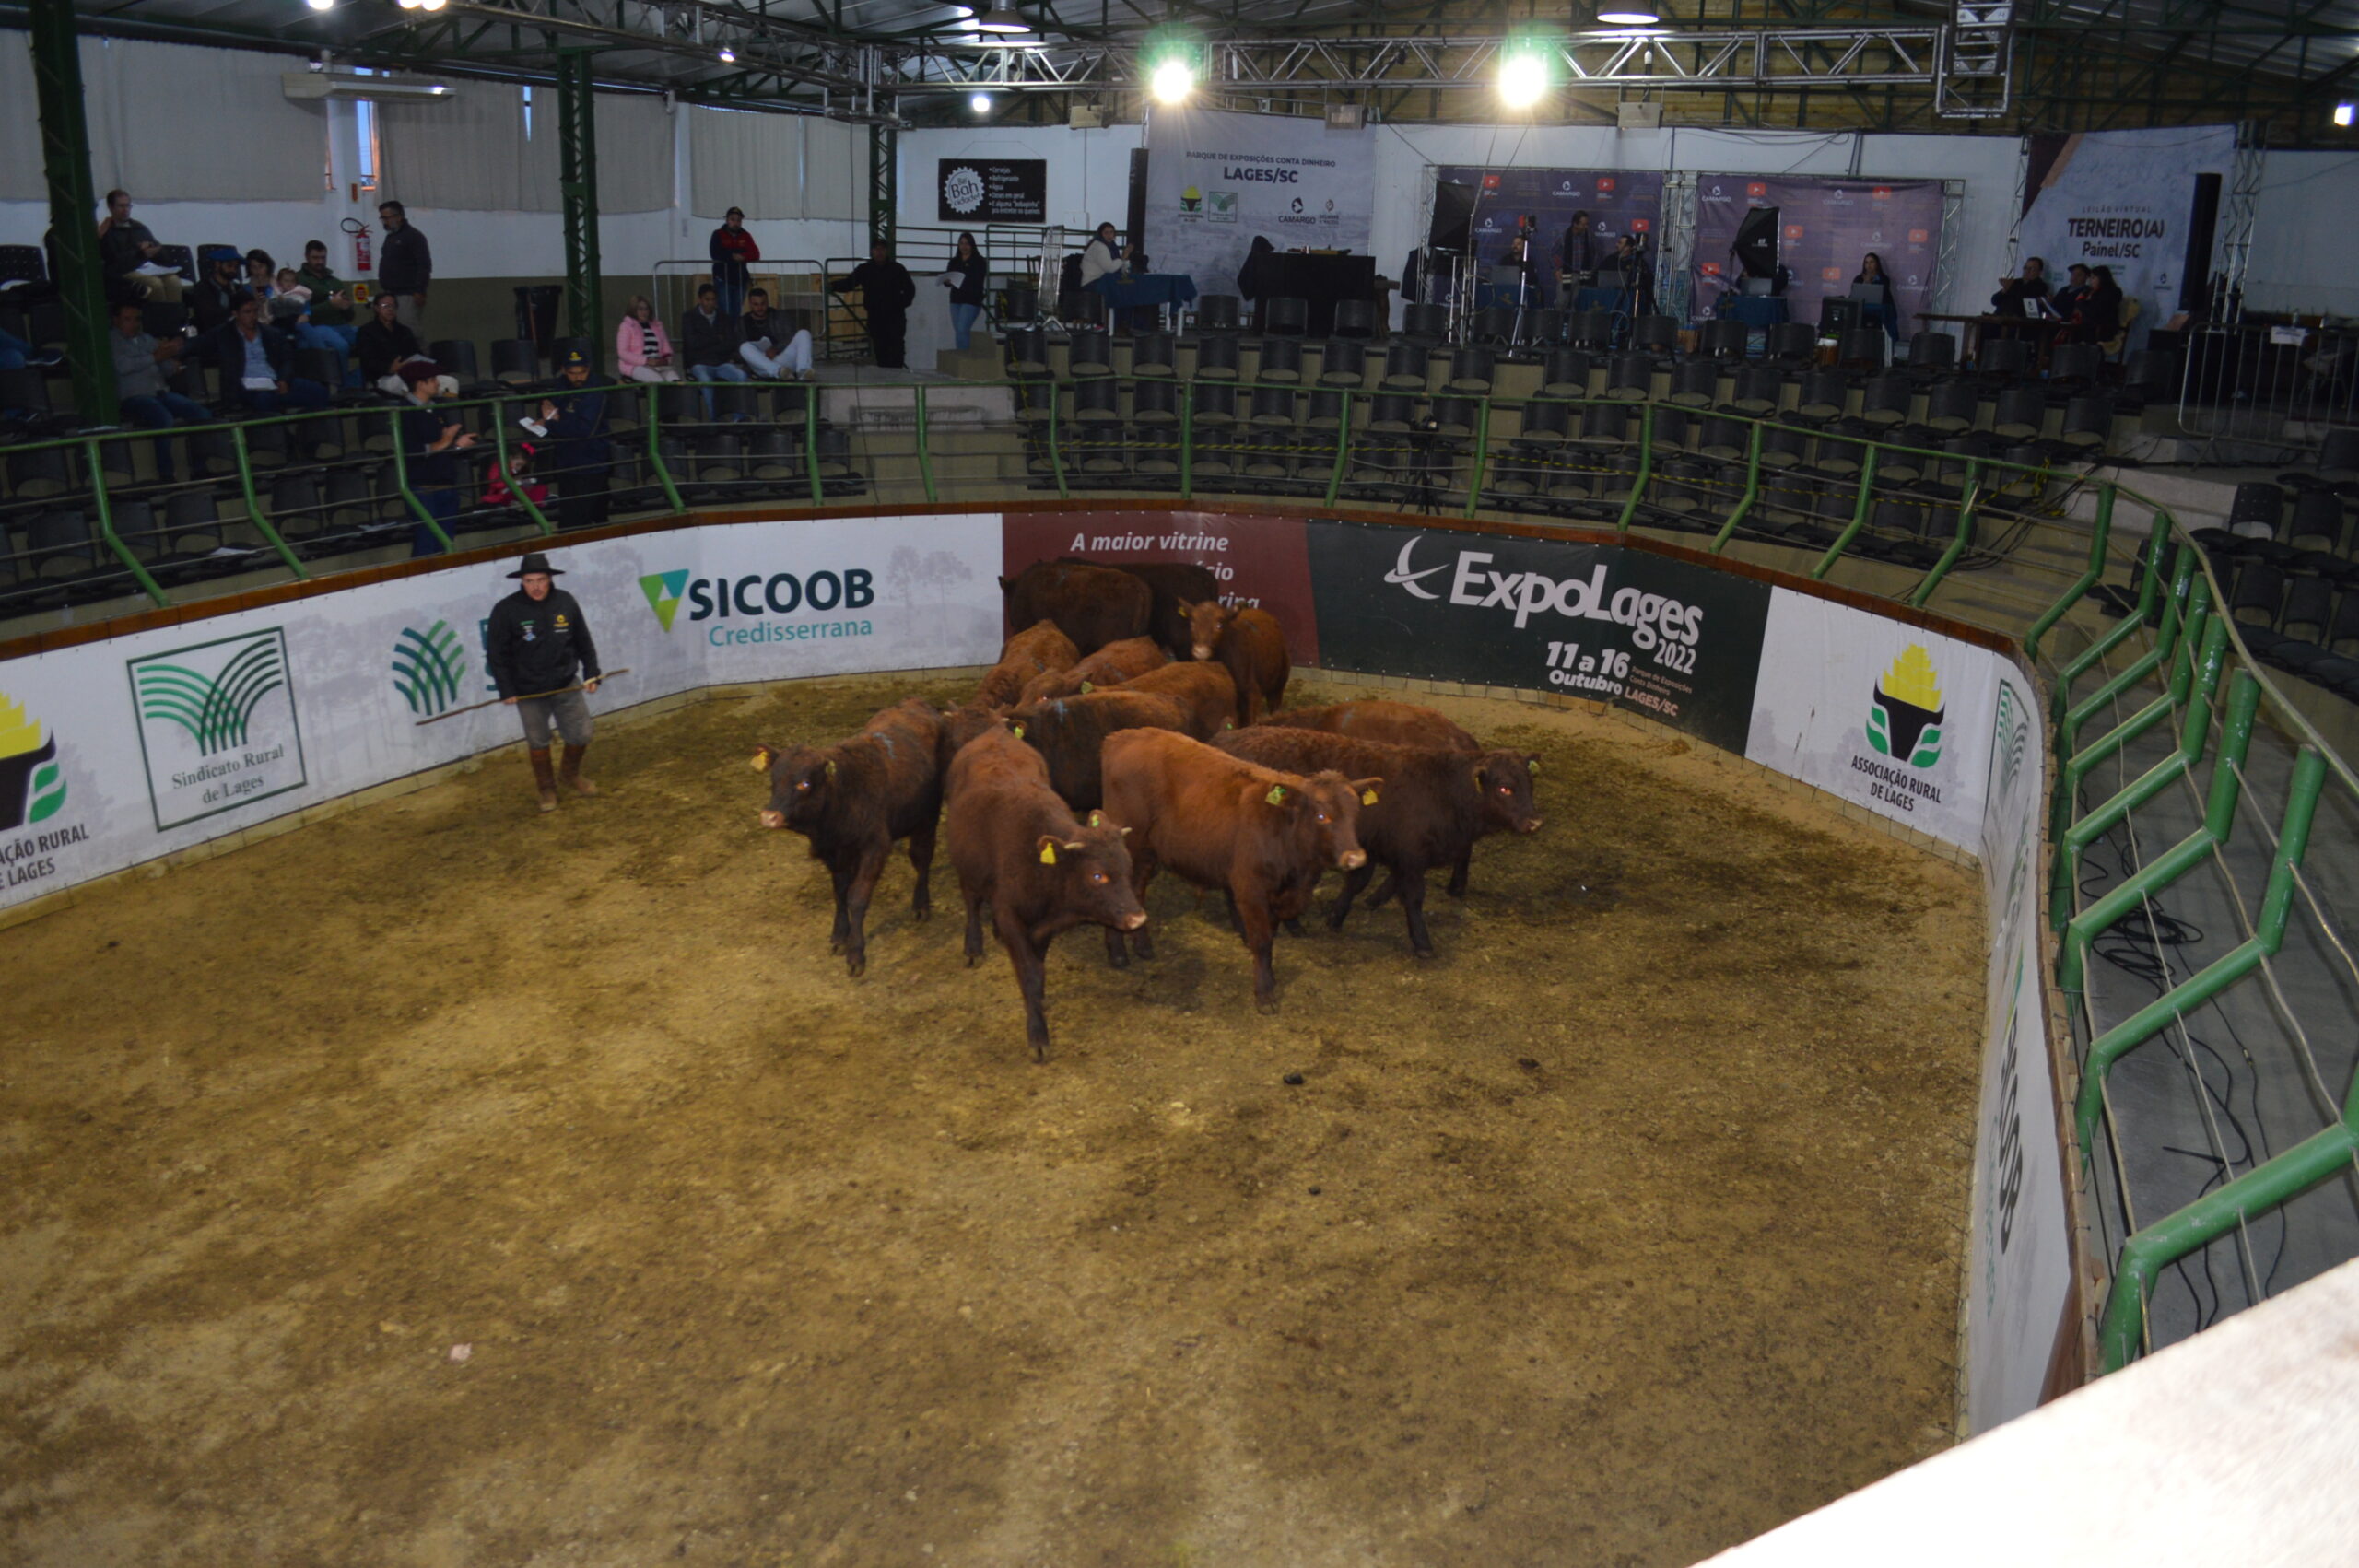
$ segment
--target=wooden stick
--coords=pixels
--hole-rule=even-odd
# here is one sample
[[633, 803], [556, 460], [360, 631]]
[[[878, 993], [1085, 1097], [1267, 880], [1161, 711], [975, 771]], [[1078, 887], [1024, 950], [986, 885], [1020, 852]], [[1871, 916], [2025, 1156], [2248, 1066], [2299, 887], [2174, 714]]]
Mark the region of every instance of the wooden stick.
[[[495, 698], [466, 707], [452, 709], [428, 719], [415, 721], [414, 727], [421, 727], [466, 713], [509, 702], [508, 698]], [[583, 689], [583, 683], [577, 683], [569, 686], [547, 692], [521, 696], [514, 701], [536, 700]], [[632, 673], [626, 667], [602, 673], [597, 679], [602, 683]]]

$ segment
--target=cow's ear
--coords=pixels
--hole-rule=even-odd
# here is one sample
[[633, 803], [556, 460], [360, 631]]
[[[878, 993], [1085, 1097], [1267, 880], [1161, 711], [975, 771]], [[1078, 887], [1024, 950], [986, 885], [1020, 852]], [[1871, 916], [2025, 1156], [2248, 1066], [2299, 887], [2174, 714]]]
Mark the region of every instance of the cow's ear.
[[1384, 782], [1380, 777], [1354, 781], [1350, 787], [1359, 795], [1360, 803], [1364, 806], [1375, 806], [1380, 799], [1380, 789]]
[[1057, 851], [1058, 842], [1052, 835], [1043, 835], [1038, 841], [1038, 857], [1040, 864], [1052, 866], [1057, 863]]
[[1178, 611], [1184, 616], [1191, 614], [1195, 607], [1193, 603], [1180, 597], [1175, 601]]
[[765, 772], [769, 769], [778, 753], [778, 749], [768, 743], [758, 744], [749, 764], [757, 772]]

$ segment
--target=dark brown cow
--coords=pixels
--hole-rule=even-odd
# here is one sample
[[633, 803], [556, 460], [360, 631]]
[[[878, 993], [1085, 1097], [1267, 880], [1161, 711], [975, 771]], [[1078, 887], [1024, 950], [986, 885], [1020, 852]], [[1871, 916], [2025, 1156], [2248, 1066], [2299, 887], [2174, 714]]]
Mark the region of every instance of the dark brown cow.
[[1112, 643], [1063, 670], [1037, 674], [1026, 686], [1017, 700], [1019, 705], [1058, 696], [1086, 695], [1085, 687], [1095, 689], [1115, 685], [1170, 662], [1162, 646], [1151, 637], [1140, 637]]
[[1003, 708], [1016, 702], [1025, 685], [1040, 674], [1069, 669], [1081, 656], [1073, 640], [1050, 620], [1041, 618], [1006, 640], [999, 661], [981, 681], [974, 700], [987, 707]]
[[1122, 564], [1120, 568], [1147, 583], [1152, 595], [1149, 633], [1176, 659], [1188, 658], [1191, 634], [1185, 605], [1188, 602], [1216, 599], [1220, 591], [1218, 581], [1210, 569], [1190, 562], [1139, 562]]
[[1324, 771], [1380, 776], [1386, 780], [1378, 802], [1364, 803], [1354, 826], [1368, 862], [1350, 872], [1327, 919], [1331, 930], [1341, 929], [1354, 902], [1380, 865], [1389, 874], [1386, 895], [1400, 894], [1413, 946], [1420, 957], [1435, 953], [1423, 914], [1426, 872], [1437, 866], [1456, 866], [1486, 831], [1532, 833], [1543, 825], [1532, 802], [1530, 766], [1537, 759], [1508, 749], [1476, 753], [1438, 748], [1390, 745], [1313, 731], [1261, 726], [1222, 736], [1215, 743], [1219, 750], [1267, 767], [1302, 775]]
[[1118, 687], [1108, 691], [1024, 705], [1007, 715], [1015, 734], [1039, 752], [1049, 766], [1052, 787], [1075, 813], [1086, 813], [1102, 804], [1101, 747], [1108, 735], [1137, 727], [1185, 731], [1194, 722], [1188, 706], [1177, 697]]
[[[1319, 879], [1330, 866], [1352, 871], [1367, 861], [1354, 831], [1362, 796], [1381, 793], [1381, 778], [1351, 779], [1327, 771], [1307, 778], [1263, 768], [1180, 735], [1159, 731], [1130, 731], [1109, 737], [1103, 749], [1107, 818], [1130, 829], [1133, 885], [1144, 907], [1146, 885], [1163, 865], [1198, 886], [1226, 890], [1244, 941], [1254, 956], [1256, 1006], [1272, 1011], [1277, 1002], [1271, 948], [1277, 924], [1300, 917]], [[1118, 967], [1126, 961], [1120, 932], [1109, 931], [1107, 954]], [[1151, 936], [1142, 930], [1131, 939], [1138, 957], [1153, 957]]]
[[877, 713], [855, 736], [829, 747], [760, 745], [751, 765], [771, 778], [771, 799], [759, 816], [763, 827], [790, 829], [808, 838], [810, 856], [827, 865], [833, 880], [836, 911], [830, 951], [844, 954], [850, 974], [856, 978], [865, 971], [864, 914], [893, 843], [905, 837], [917, 879], [912, 906], [914, 919], [923, 921], [930, 913], [930, 874], [942, 798], [942, 777], [938, 763], [943, 717], [922, 699], [910, 698]]
[[966, 905], [965, 954], [970, 967], [982, 958], [981, 916], [988, 904], [996, 931], [1014, 968], [1025, 1005], [1027, 1035], [1036, 1060], [1046, 1060], [1049, 1043], [1044, 994], [1045, 954], [1054, 936], [1079, 924], [1097, 923], [1112, 933], [1139, 930], [1147, 921], [1132, 885], [1132, 869], [1122, 830], [1107, 825], [1096, 813], [1085, 827], [1051, 789], [1045, 759], [1003, 726], [994, 726], [961, 750], [948, 775], [947, 846]]
[[1128, 572], [1079, 561], [1057, 560], [1033, 564], [1014, 579], [999, 579], [1005, 596], [1009, 626], [1027, 626], [1043, 618], [1053, 620], [1074, 640], [1081, 655], [1092, 653], [1109, 643], [1147, 633], [1154, 597], [1146, 583]]
[[1195, 661], [1218, 662], [1228, 670], [1238, 694], [1238, 725], [1250, 725], [1280, 707], [1292, 667], [1284, 634], [1275, 618], [1259, 608], [1233, 608], [1208, 599], [1183, 604], [1191, 626], [1191, 651]]
[[1238, 699], [1235, 685], [1225, 666], [1174, 661], [1129, 680], [1119, 690], [1171, 696], [1186, 704], [1191, 716], [1185, 731], [1198, 740], [1208, 741], [1215, 735], [1235, 726]]
[[1466, 751], [1483, 750], [1476, 739], [1441, 712], [1426, 707], [1385, 699], [1365, 699], [1319, 707], [1270, 712], [1262, 719], [1263, 724], [1320, 731], [1381, 743], [1427, 746]]

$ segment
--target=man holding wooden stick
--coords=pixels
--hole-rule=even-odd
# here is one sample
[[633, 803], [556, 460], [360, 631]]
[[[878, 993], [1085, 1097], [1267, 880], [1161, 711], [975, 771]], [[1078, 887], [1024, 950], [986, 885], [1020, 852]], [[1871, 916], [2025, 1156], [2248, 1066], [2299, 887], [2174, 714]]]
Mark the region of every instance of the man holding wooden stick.
[[595, 795], [596, 788], [580, 773], [593, 731], [585, 696], [598, 689], [601, 667], [586, 619], [575, 597], [553, 585], [557, 574], [543, 553], [531, 553], [510, 577], [520, 580], [520, 588], [493, 607], [487, 633], [488, 670], [504, 703], [519, 708], [542, 813], [556, 810], [559, 775], [552, 771], [550, 747], [552, 729], [564, 740], [561, 780], [580, 796]]

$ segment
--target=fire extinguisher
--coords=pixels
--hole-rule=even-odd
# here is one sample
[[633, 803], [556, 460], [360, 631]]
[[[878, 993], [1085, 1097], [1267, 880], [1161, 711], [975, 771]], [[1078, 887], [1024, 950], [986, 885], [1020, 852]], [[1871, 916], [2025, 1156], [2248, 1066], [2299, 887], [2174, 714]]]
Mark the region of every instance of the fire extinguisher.
[[353, 237], [356, 273], [363, 275], [370, 274], [373, 268], [370, 239], [370, 229], [356, 218], [347, 217], [342, 221], [342, 228]]

